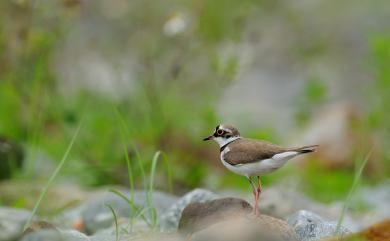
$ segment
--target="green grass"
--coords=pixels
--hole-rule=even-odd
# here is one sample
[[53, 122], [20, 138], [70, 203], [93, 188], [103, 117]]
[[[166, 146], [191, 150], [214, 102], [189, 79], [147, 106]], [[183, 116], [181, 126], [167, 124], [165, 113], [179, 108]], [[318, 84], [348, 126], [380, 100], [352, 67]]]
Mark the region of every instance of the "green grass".
[[111, 205], [107, 204], [106, 203], [106, 207], [109, 208], [113, 216], [114, 221], [115, 225], [115, 240], [118, 241], [119, 241], [119, 235], [118, 220], [115, 210], [113, 209]]
[[[199, 23], [189, 27], [189, 31], [178, 37], [171, 38], [161, 34], [161, 23], [172, 14], [172, 9], [159, 2], [139, 12], [142, 1], [131, 1], [128, 14], [120, 21], [108, 22], [119, 35], [96, 39], [95, 46], [106, 57], [108, 64], [116, 65], [115, 58], [122, 55], [122, 50], [131, 45], [136, 66], [131, 82], [135, 84], [124, 98], [110, 98], [97, 92], [81, 90], [77, 93], [63, 96], [53, 72], [52, 57], [68, 39], [69, 30], [80, 21], [78, 9], [63, 5], [53, 6], [39, 3], [33, 5], [28, 1], [3, 1], [0, 6], [4, 13], [1, 22], [5, 25], [16, 21], [21, 31], [6, 32], [7, 27], [0, 24], [0, 52], [6, 53], [0, 64], [0, 134], [52, 159], [59, 165], [68, 136], [68, 129], [74, 127], [85, 115], [83, 129], [72, 151], [74, 158], [80, 161], [61, 166], [61, 175], [74, 177], [83, 186], [98, 186], [110, 184], [129, 185], [131, 204], [135, 189], [151, 190], [149, 175], [159, 177], [164, 174], [172, 181], [155, 183], [153, 189], [172, 190], [174, 185], [180, 192], [197, 187], [210, 185], [204, 182], [205, 177], [214, 175], [208, 161], [210, 157], [207, 148], [200, 140], [206, 130], [223, 121], [218, 114], [218, 102], [225, 88], [230, 85], [241, 65], [239, 55], [232, 53], [221, 53], [221, 45], [239, 43], [243, 35], [247, 19], [251, 19], [253, 11], [262, 8], [262, 3], [250, 0], [240, 1], [201, 1], [191, 0], [182, 3], [188, 14]], [[365, 64], [374, 74], [374, 81], [368, 81], [367, 96], [362, 96], [365, 106], [362, 110], [361, 135], [373, 139], [380, 144], [378, 157], [385, 162], [383, 174], [375, 174], [381, 181], [390, 172], [389, 132], [390, 115], [388, 109], [390, 98], [390, 36], [380, 34], [368, 37], [372, 52]], [[312, 197], [320, 201], [329, 202], [343, 198], [353, 183], [353, 173], [343, 170], [327, 170], [314, 162], [300, 170], [281, 170], [262, 179], [267, 186], [287, 175], [299, 173], [307, 182], [302, 189]], [[296, 119], [297, 127], [304, 129], [314, 112], [329, 100], [330, 96], [323, 76], [314, 69], [309, 74], [297, 101]], [[249, 188], [246, 179], [224, 171], [215, 187]], [[251, 131], [252, 137], [276, 141], [284, 141], [275, 135], [275, 126], [267, 126]], [[34, 157], [28, 157], [23, 171], [14, 178], [41, 178], [45, 174], [33, 173]], [[308, 56], [325, 53], [329, 49], [322, 47], [324, 42], [310, 44], [315, 48], [309, 50]], [[154, 161], [155, 150], [163, 150], [164, 168], [156, 168]], [[131, 33], [143, 32], [142, 39]], [[9, 43], [15, 43], [18, 48], [9, 48]], [[27, 18], [14, 18], [18, 14], [23, 14]], [[134, 152], [132, 156], [128, 154], [130, 148]], [[141, 216], [145, 211], [140, 211], [136, 214]]]
[[65, 164], [70, 152], [71, 151], [74, 144], [78, 135], [82, 125], [82, 123], [80, 123], [75, 132], [70, 142], [68, 147], [65, 152], [59, 164], [53, 173], [45, 186], [40, 194], [36, 203], [29, 217], [24, 226], [24, 230], [28, 228], [31, 224], [32, 220], [38, 209], [40, 205], [48, 190], [61, 170], [62, 168]]
[[361, 162], [359, 167], [356, 168], [353, 183], [344, 202], [343, 208], [337, 223], [335, 234], [339, 234], [341, 226], [343, 222], [346, 212], [351, 205], [353, 195], [355, 191], [361, 180], [363, 171], [371, 155], [372, 151], [372, 149], [364, 158]]
[[330, 170], [322, 167], [318, 160], [312, 159], [314, 160], [310, 160], [302, 167], [297, 168], [296, 173], [300, 178], [299, 186], [301, 191], [302, 191], [311, 197], [322, 202], [327, 203], [338, 200], [343, 199], [345, 195], [349, 190], [352, 184], [354, 176], [354, 173], [348, 170], [338, 169], [334, 169]]
[[[153, 156], [151, 168], [149, 177], [149, 181], [145, 190], [146, 196], [146, 201], [145, 205], [141, 206], [134, 203], [134, 198], [131, 194], [130, 199], [124, 194], [119, 191], [114, 189], [110, 189], [110, 193], [111, 192], [121, 198], [129, 205], [131, 212], [130, 217], [129, 215], [130, 233], [134, 222], [134, 221], [140, 218], [148, 225], [151, 230], [154, 230], [156, 227], [158, 218], [156, 210], [154, 206], [153, 199], [154, 185], [158, 161], [163, 152], [157, 151]], [[171, 176], [170, 166], [166, 157], [164, 159], [165, 166], [167, 166], [167, 173], [168, 183], [172, 183]], [[130, 193], [134, 193], [134, 190], [130, 190]], [[149, 213], [149, 217], [146, 217], [146, 213]]]

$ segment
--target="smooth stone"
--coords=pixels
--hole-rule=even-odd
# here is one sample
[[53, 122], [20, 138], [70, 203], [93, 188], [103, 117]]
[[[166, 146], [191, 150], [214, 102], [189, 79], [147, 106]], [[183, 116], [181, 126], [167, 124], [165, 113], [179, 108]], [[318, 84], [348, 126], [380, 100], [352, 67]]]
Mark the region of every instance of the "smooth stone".
[[335, 237], [331, 238], [323, 239], [323, 241], [363, 241], [361, 240], [368, 241], [389, 241], [390, 239], [390, 219], [388, 218], [381, 222], [373, 225], [357, 233], [354, 233], [350, 234], [340, 237]]
[[[79, 206], [70, 210], [66, 210], [62, 217], [60, 217], [57, 221], [66, 223], [70, 225], [80, 219], [82, 223], [82, 230], [89, 234], [93, 234], [100, 230], [106, 229], [112, 227], [114, 223], [113, 215], [107, 205], [109, 205], [114, 209], [118, 219], [123, 218], [129, 218], [132, 213], [133, 213], [131, 208], [125, 200], [113, 193], [106, 191], [99, 191], [92, 194], [88, 200]], [[159, 215], [176, 201], [178, 197], [159, 191], [154, 191], [152, 197], [151, 195], [153, 205], [156, 209], [157, 216]], [[147, 205], [147, 194], [143, 191], [134, 191], [134, 201], [135, 205], [141, 208]], [[130, 198], [130, 193], [125, 190], [117, 189], [121, 191], [126, 197]], [[149, 211], [143, 213], [148, 220], [149, 218]]]
[[[294, 191], [281, 185], [278, 185], [267, 188], [265, 188], [260, 198], [260, 209], [261, 213], [274, 217], [283, 219], [288, 216], [301, 210], [309, 210], [329, 220], [335, 220], [338, 218], [343, 206], [342, 203], [334, 203], [330, 205], [325, 205], [321, 203], [315, 201], [301, 193], [297, 191]], [[344, 218], [343, 225], [349, 229], [355, 231], [359, 230], [360, 226], [359, 221], [352, 218], [351, 214], [347, 212]]]
[[89, 237], [91, 241], [116, 241], [116, 236], [111, 234], [105, 233], [99, 233]]
[[[150, 226], [143, 220], [141, 219], [137, 219], [133, 221], [130, 225], [128, 218], [123, 218], [118, 220], [118, 231], [120, 237], [128, 237], [126, 238], [135, 237], [145, 234], [150, 232], [151, 230]], [[116, 228], [117, 228], [114, 223], [111, 227], [97, 231], [93, 236], [97, 237], [104, 236], [115, 236], [116, 234]]]
[[34, 221], [28, 228], [24, 230], [23, 235], [23, 237], [31, 233], [38, 232], [41, 230], [48, 230], [57, 231], [58, 233], [58, 229], [53, 225], [52, 224], [45, 221]]
[[362, 223], [362, 227], [366, 227], [372, 225], [390, 217], [390, 180], [387, 180], [382, 183], [374, 187], [365, 187], [361, 189], [358, 193], [359, 201], [363, 203], [369, 207], [369, 211], [365, 214], [359, 215], [358, 221]]
[[40, 230], [36, 232], [29, 233], [23, 237], [20, 241], [65, 241], [65, 240], [58, 231], [54, 230]]
[[66, 230], [61, 232], [61, 235], [64, 241], [90, 241], [90, 238], [84, 234], [75, 230]]
[[[28, 180], [8, 180], [0, 182], [0, 203], [10, 206], [15, 203], [22, 202], [25, 209], [32, 210], [36, 203], [38, 197], [46, 183], [40, 181]], [[58, 210], [61, 210], [65, 207], [73, 207], [81, 201], [85, 200], [89, 195], [89, 193], [72, 184], [70, 185], [57, 185], [50, 187], [45, 197], [42, 201], [40, 207], [40, 213], [47, 214], [58, 214]]]
[[298, 236], [301, 241], [311, 241], [318, 240], [323, 238], [347, 234], [351, 232], [348, 229], [342, 226], [341, 226], [339, 231], [336, 235], [337, 222], [328, 222], [318, 215], [309, 211], [301, 210], [287, 217], [287, 222], [294, 230]]
[[203, 189], [194, 189], [194, 190], [186, 194], [177, 201], [168, 209], [160, 216], [159, 223], [159, 227], [160, 231], [165, 232], [172, 232], [177, 231], [182, 213], [185, 207], [191, 203], [198, 202], [204, 202], [213, 200], [218, 198], [219, 196], [213, 192]]
[[22, 238], [21, 241], [91, 241], [88, 236], [84, 234], [74, 230], [70, 230], [60, 231], [54, 230], [42, 229], [40, 230], [35, 232], [29, 233]]
[[6, 241], [19, 239], [22, 234], [24, 225], [31, 214], [29, 211], [21, 209], [17, 209], [5, 207], [0, 207], [0, 241]]
[[222, 198], [202, 203], [196, 202], [197, 203], [192, 203], [186, 206], [182, 213], [178, 228], [179, 232], [184, 233], [192, 233], [199, 230], [203, 229], [213, 224], [235, 217], [245, 216], [251, 213], [253, 209], [251, 205], [244, 200], [236, 198]]
[[235, 240], [246, 241], [258, 240], [267, 241], [298, 241], [296, 234], [285, 221], [264, 215], [259, 216], [245, 217], [232, 217], [231, 219], [212, 225], [207, 228], [194, 233], [191, 239], [193, 241], [204, 241], [208, 240], [219, 241], [237, 241]]

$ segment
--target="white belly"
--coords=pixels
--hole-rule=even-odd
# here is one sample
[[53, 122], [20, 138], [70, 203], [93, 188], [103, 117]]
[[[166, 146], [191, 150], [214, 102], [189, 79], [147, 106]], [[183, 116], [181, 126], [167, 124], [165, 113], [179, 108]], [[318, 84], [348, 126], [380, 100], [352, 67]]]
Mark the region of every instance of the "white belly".
[[268, 159], [260, 160], [257, 162], [245, 164], [231, 165], [223, 160], [223, 154], [227, 153], [229, 150], [227, 147], [221, 154], [221, 160], [224, 166], [231, 171], [239, 175], [250, 177], [253, 176], [261, 176], [272, 172], [278, 169], [284, 165], [288, 160], [298, 155], [298, 153], [290, 151], [291, 152], [286, 152], [274, 155], [272, 158]]

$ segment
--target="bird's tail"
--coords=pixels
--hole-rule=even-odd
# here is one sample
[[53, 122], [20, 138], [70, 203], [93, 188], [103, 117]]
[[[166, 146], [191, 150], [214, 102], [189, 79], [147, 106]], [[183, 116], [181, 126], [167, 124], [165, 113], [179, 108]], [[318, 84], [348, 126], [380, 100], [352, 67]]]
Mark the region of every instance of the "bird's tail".
[[293, 151], [296, 151], [301, 154], [315, 152], [317, 148], [320, 145], [308, 145], [310, 146], [305, 146], [297, 148], [292, 148], [289, 150]]

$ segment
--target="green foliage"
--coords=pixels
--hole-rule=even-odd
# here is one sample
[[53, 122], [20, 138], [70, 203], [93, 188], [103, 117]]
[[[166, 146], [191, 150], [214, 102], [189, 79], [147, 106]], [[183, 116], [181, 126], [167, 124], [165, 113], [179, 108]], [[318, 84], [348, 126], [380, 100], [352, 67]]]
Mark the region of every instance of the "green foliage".
[[312, 115], [316, 107], [317, 107], [325, 101], [327, 97], [327, 88], [321, 80], [320, 78], [316, 77], [311, 77], [307, 82], [303, 89], [297, 104], [298, 107], [295, 116], [297, 123], [301, 126], [307, 123], [307, 122]]
[[355, 172], [353, 183], [344, 202], [343, 208], [339, 218], [337, 224], [335, 231], [335, 234], [339, 234], [341, 226], [343, 222], [346, 212], [351, 205], [352, 199], [352, 197], [362, 177], [362, 174], [365, 167], [369, 158], [371, 155], [372, 151], [365, 156], [359, 167], [356, 167]]
[[[207, 162], [206, 148], [200, 140], [205, 130], [209, 130], [211, 124], [220, 122], [215, 109], [223, 90], [234, 78], [240, 65], [239, 55], [222, 49], [226, 45], [238, 43], [247, 30], [246, 21], [256, 9], [268, 4], [273, 11], [281, 3], [250, 0], [239, 1], [229, 0], [191, 0], [187, 1], [167, 0], [161, 1], [136, 0], [126, 1], [127, 9], [122, 16], [108, 16], [106, 9], [92, 3], [86, 8], [75, 1], [0, 1], [2, 13], [0, 28], [0, 134], [25, 145], [31, 152], [26, 161], [24, 169], [18, 178], [32, 178], [36, 158], [42, 153], [56, 164], [61, 158], [71, 132], [83, 118], [83, 132], [79, 135], [69, 158], [76, 160], [61, 167], [61, 176], [71, 176], [86, 185], [125, 184], [130, 186], [131, 196], [128, 202], [136, 211], [135, 216], [144, 216], [148, 209], [133, 206], [133, 189], [143, 188], [151, 192], [155, 188], [172, 189], [171, 181], [157, 182], [154, 188], [147, 178], [148, 171], [152, 170], [151, 176], [163, 180], [171, 180], [177, 187], [188, 189], [204, 184], [205, 177], [213, 174]], [[132, 76], [125, 80], [134, 84], [125, 97], [118, 96], [110, 97], [88, 90], [82, 89], [73, 93], [64, 93], [55, 74], [54, 57], [67, 44], [75, 29], [85, 17], [88, 8], [88, 16], [100, 22], [92, 37], [81, 35], [80, 42], [87, 38], [85, 46], [92, 46], [91, 51], [101, 51], [101, 55], [116, 68], [117, 61], [126, 51], [136, 63]], [[386, 161], [390, 160], [389, 146], [390, 134], [390, 116], [387, 106], [390, 100], [390, 36], [377, 36], [372, 38], [371, 44], [373, 51], [370, 65], [375, 73], [375, 80], [365, 124], [372, 131], [380, 134]], [[325, 171], [313, 162], [302, 171], [307, 184], [304, 188], [310, 195], [324, 201], [329, 201], [344, 197], [352, 183], [352, 174], [346, 171]], [[305, 84], [297, 104], [296, 121], [301, 128], [309, 119], [317, 107], [328, 100], [328, 90], [321, 77], [314, 74]], [[185, 15], [186, 30], [172, 37], [163, 33], [163, 27], [170, 16]], [[248, 188], [246, 179], [225, 171], [217, 186]], [[299, 50], [308, 60], [328, 50], [328, 44], [322, 40], [317, 43], [312, 42]], [[270, 127], [252, 131], [251, 137], [281, 143]], [[295, 172], [288, 167], [263, 178], [266, 184], [279, 180], [282, 176]], [[156, 150], [163, 150], [164, 168], [156, 168]], [[14, 206], [22, 206], [22, 201]]]
[[370, 85], [366, 93], [368, 94], [365, 115], [365, 119], [362, 124], [362, 129], [367, 132], [373, 134], [377, 141], [375, 147], [381, 150], [381, 154], [385, 165], [385, 173], [390, 173], [390, 151], [388, 147], [390, 144], [390, 113], [388, 109], [390, 101], [390, 39], [390, 35], [380, 35], [372, 37], [370, 42], [372, 51], [372, 55], [369, 63], [372, 67], [373, 73], [375, 78], [374, 82]]
[[303, 191], [315, 199], [328, 203], [335, 200], [339, 200], [344, 198], [346, 193], [349, 191], [353, 181], [353, 173], [347, 170], [324, 170], [316, 160], [312, 160], [306, 164], [304, 168], [300, 169], [299, 172], [302, 182], [300, 185]]
[[[192, 187], [199, 185], [207, 172], [205, 162], [199, 162], [200, 156], [189, 155], [185, 150], [172, 145], [173, 138], [181, 135], [190, 141], [185, 145], [199, 147], [198, 130], [209, 128], [210, 123], [217, 123], [214, 109], [214, 105], [222, 90], [221, 85], [229, 82], [235, 76], [239, 60], [234, 54], [221, 56], [219, 44], [240, 38], [246, 20], [257, 1], [247, 0], [241, 3], [236, 1], [191, 1], [179, 3], [174, 1], [155, 2], [145, 9], [144, 1], [132, 1], [128, 3], [128, 12], [119, 21], [106, 18], [104, 10], [93, 9], [93, 16], [112, 26], [112, 35], [94, 39], [94, 43], [107, 58], [115, 59], [123, 49], [129, 49], [139, 65], [134, 77], [134, 88], [127, 98], [112, 99], [89, 91], [81, 91], [65, 96], [57, 85], [58, 81], [53, 74], [53, 58], [80, 19], [83, 13], [78, 3], [70, 4], [65, 1], [55, 1], [45, 4], [22, 1], [1, 2], [0, 7], [4, 13], [0, 30], [0, 47], [2, 51], [0, 69], [0, 134], [32, 147], [32, 155], [26, 160], [24, 177], [32, 177], [35, 156], [42, 151], [55, 161], [62, 155], [64, 143], [69, 132], [85, 115], [84, 128], [71, 157], [82, 161], [68, 164], [61, 173], [65, 176], [80, 170], [77, 178], [86, 185], [101, 185], [110, 183], [130, 183], [132, 189], [145, 183], [143, 167], [148, 168], [153, 163], [149, 157], [133, 162], [136, 149], [145, 157], [152, 156], [154, 150], [163, 148], [175, 166], [183, 170], [184, 176], [176, 172], [172, 174], [174, 180]], [[190, 16], [186, 32], [178, 36], [170, 37], [161, 33], [162, 24], [174, 13]], [[133, 176], [127, 176], [122, 167], [124, 160], [127, 164], [127, 169]], [[12, 31], [4, 28], [12, 24], [19, 27]], [[180, 8], [167, 8], [172, 4], [184, 7]], [[117, 111], [112, 111], [113, 105]]]
[[38, 210], [39, 207], [49, 188], [52, 184], [64, 165], [73, 146], [79, 133], [81, 126], [81, 122], [79, 126], [76, 130], [70, 142], [68, 147], [65, 152], [59, 164], [56, 169], [51, 176], [46, 185], [43, 189], [29, 217], [24, 226], [24, 230], [29, 227], [34, 216]]
[[115, 211], [111, 205], [106, 204], [106, 207], [109, 208], [113, 216], [115, 225], [115, 240], [118, 241], [119, 241], [119, 235], [118, 220], [117, 216]]

